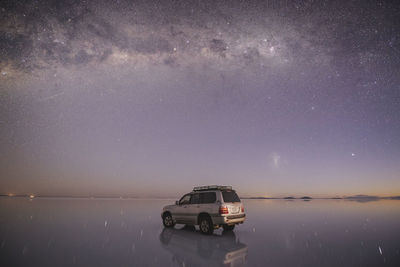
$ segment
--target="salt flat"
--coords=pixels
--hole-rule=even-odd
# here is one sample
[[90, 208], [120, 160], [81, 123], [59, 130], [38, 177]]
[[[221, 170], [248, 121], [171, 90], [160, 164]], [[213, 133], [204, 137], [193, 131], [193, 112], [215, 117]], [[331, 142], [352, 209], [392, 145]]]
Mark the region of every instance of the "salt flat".
[[145, 199], [84, 199], [62, 198], [37, 198], [33, 199], [4, 197], [0, 199], [0, 266], [224, 266], [296, 266], [400, 266], [400, 228], [398, 224], [400, 220], [400, 201], [386, 200], [363, 202], [344, 200], [243, 200], [248, 221], [236, 228], [233, 234], [224, 233], [218, 229], [213, 236], [203, 236], [196, 230], [178, 225], [173, 229], [164, 230], [160, 217], [161, 207], [175, 200]]

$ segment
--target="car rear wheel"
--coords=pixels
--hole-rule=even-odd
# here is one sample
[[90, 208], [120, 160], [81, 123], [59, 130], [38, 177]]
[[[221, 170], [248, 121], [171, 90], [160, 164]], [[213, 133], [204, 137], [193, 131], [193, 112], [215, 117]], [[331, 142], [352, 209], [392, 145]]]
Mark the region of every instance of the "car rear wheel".
[[175, 223], [173, 220], [172, 215], [169, 213], [165, 213], [163, 216], [163, 225], [168, 228], [174, 227]]
[[205, 216], [201, 218], [200, 217], [199, 226], [201, 233], [205, 234], [210, 235], [212, 234], [214, 229], [213, 224], [210, 218]]
[[223, 225], [224, 232], [225, 231], [230, 231], [234, 230], [235, 226], [236, 225], [225, 225], [227, 224]]

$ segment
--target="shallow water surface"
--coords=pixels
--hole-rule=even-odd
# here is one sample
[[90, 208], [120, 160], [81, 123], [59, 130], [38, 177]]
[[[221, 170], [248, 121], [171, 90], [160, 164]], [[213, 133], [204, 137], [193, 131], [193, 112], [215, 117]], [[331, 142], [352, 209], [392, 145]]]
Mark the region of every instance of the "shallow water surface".
[[203, 236], [195, 229], [178, 225], [173, 229], [163, 229], [160, 213], [163, 206], [174, 202], [174, 200], [130, 199], [96, 199], [36, 198], [32, 200], [25, 198], [5, 198], [0, 198], [0, 266], [7, 266], [400, 266], [400, 201], [386, 200], [363, 202], [340, 200], [314, 200], [310, 201], [294, 200], [243, 200], [247, 217], [245, 224], [236, 227], [233, 233], [225, 233], [220, 229], [216, 230], [213, 236]]

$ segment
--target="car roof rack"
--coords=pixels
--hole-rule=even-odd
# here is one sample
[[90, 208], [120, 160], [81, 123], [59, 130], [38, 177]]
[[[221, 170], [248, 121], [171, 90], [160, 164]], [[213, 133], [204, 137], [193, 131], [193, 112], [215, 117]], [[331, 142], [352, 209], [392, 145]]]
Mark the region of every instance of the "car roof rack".
[[206, 186], [197, 186], [193, 188], [193, 191], [198, 191], [215, 190], [232, 190], [232, 186], [228, 186], [214, 185], [210, 185]]

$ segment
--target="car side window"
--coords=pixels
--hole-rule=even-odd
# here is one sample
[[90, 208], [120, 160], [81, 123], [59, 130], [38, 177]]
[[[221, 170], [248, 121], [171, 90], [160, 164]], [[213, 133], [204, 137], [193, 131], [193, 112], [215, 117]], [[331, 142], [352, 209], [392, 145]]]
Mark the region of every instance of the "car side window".
[[189, 194], [185, 195], [180, 199], [179, 204], [182, 205], [186, 204], [190, 204], [190, 200], [191, 196], [192, 195]]
[[200, 203], [203, 204], [215, 203], [216, 199], [216, 193], [214, 192], [207, 192], [205, 193], [201, 193], [200, 196]]
[[200, 194], [196, 193], [192, 194], [190, 203], [193, 204], [199, 204], [200, 202]]

